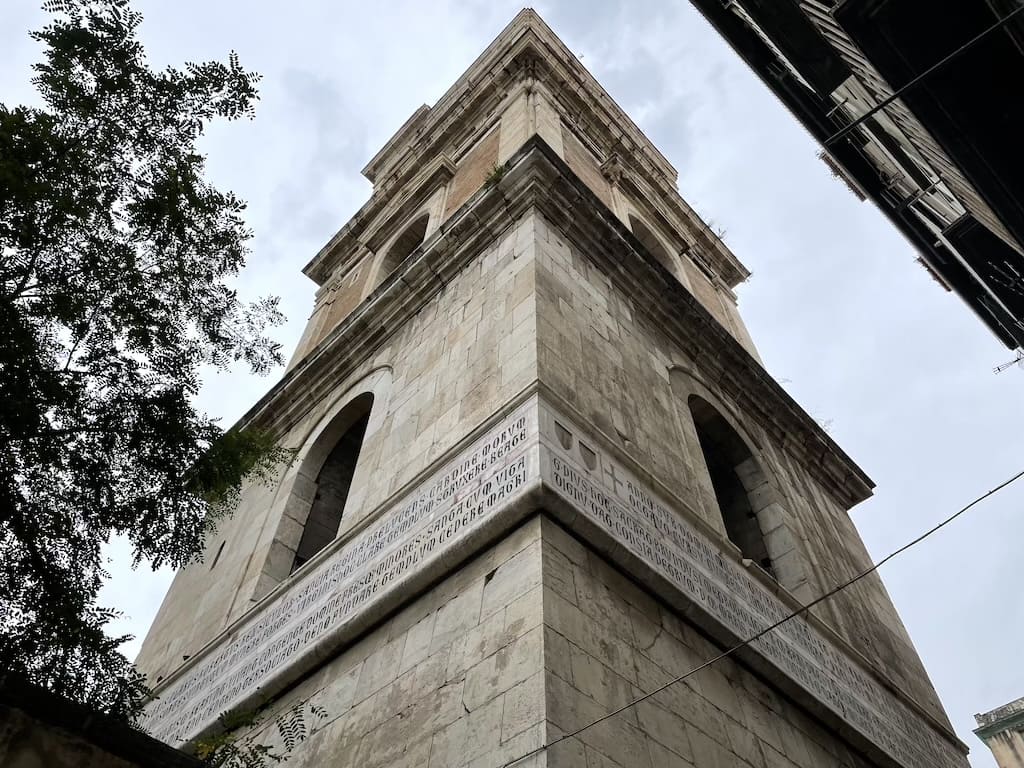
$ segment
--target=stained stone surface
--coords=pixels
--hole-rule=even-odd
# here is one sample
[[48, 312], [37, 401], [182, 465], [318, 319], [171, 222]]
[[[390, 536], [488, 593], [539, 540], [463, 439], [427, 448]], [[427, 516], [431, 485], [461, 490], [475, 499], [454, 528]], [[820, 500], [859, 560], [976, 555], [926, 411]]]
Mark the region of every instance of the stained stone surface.
[[591, 463], [581, 447], [598, 443], [565, 417], [545, 410], [540, 422], [547, 428], [541, 462], [544, 483], [608, 534], [613, 547], [621, 547], [661, 575], [693, 605], [740, 640], [745, 640], [780, 622], [785, 623], [754, 641], [751, 648], [867, 739], [904, 765], [925, 768], [963, 766], [963, 755], [918, 714], [892, 694], [862, 666], [800, 615], [785, 621], [794, 611], [793, 605], [781, 601], [731, 555], [687, 521], [608, 454], [591, 450], [596, 457]]
[[[344, 538], [392, 503], [434, 463], [443, 459], [474, 429], [537, 377], [532, 262], [532, 216], [515, 224], [476, 255], [476, 261], [450, 281], [447, 287], [368, 357], [334, 375], [317, 396], [304, 386], [296, 397], [304, 407], [284, 428], [283, 444], [299, 452], [299, 459], [267, 484], [253, 483], [243, 487], [237, 513], [223, 522], [207, 543], [205, 561], [178, 572], [136, 659], [153, 684], [159, 676], [167, 680], [184, 655], [195, 657], [203, 646], [245, 614], [258, 601], [288, 577], [315, 488], [313, 478], [305, 478], [303, 458], [309, 455], [335, 414], [365, 391], [376, 396], [339, 533]], [[225, 545], [215, 567], [210, 568], [221, 542]]]
[[[494, 768], [541, 745], [546, 737], [544, 686], [540, 521], [535, 518], [480, 554], [339, 653], [274, 701], [267, 713], [267, 724], [252, 736], [260, 742], [275, 746], [280, 742], [272, 717], [293, 707], [321, 707], [327, 712], [325, 719], [306, 718], [313, 725], [309, 739], [289, 758], [289, 767], [373, 768], [377, 766]], [[545, 765], [541, 759], [521, 762], [529, 768]]]
[[[871, 481], [761, 367], [732, 291], [749, 273], [677, 193], [676, 172], [534, 12], [526, 9], [433, 107], [421, 107], [365, 168], [375, 190], [369, 201], [304, 269], [320, 286], [311, 318], [287, 373], [242, 421], [277, 435], [297, 458], [267, 483], [244, 486], [237, 511], [207, 542], [207, 559], [178, 573], [137, 659], [157, 693], [143, 724], [167, 742], [185, 743], [211, 728], [224, 709], [265, 707], [268, 725], [256, 738], [274, 741], [273, 714], [294, 707], [326, 710], [289, 765], [497, 767], [528, 754], [517, 766], [740, 768], [966, 767], [964, 753], [877, 573], [736, 653], [548, 750], [534, 751], [704, 663], [871, 565], [847, 511], [871, 493]], [[734, 471], [760, 532], [772, 573], [744, 564], [725, 527], [691, 409], [695, 397], [750, 450]], [[337, 538], [293, 574], [292, 565], [317, 494], [317, 478], [333, 447], [370, 395], [373, 402], [349, 492], [337, 502], [341, 523]]]
[[[532, 397], [466, 448], [422, 486], [342, 546], [320, 556], [304, 575], [273, 595], [260, 608], [162, 689], [160, 699], [148, 708], [144, 728], [169, 742], [187, 742], [212, 723], [220, 712], [239, 706], [249, 706], [286, 684], [354, 634], [359, 618], [381, 614], [379, 605], [407, 587], [407, 575], [444, 567], [444, 563], [465, 558], [473, 533], [489, 518], [520, 515], [516, 499], [539, 479], [581, 517], [559, 515], [577, 534], [595, 541], [594, 525], [600, 529], [605, 550], [622, 549], [667, 581], [662, 597], [669, 603], [698, 610], [738, 639], [750, 638], [794, 611], [717, 544], [651, 491], [574, 422]], [[909, 768], [951, 768], [962, 765], [962, 755], [917, 713], [893, 695], [856, 660], [803, 617], [796, 617], [752, 643], [763, 658], [868, 741]], [[469, 703], [486, 699], [474, 677], [464, 697]], [[393, 657], [372, 673], [384, 675], [401, 660]], [[489, 591], [503, 605], [501, 581]], [[501, 679], [498, 660], [492, 673]]]
[[354, 634], [352, 625], [365, 624], [384, 599], [407, 587], [408, 575], [442, 566], [445, 558], [457, 557], [468, 536], [486, 517], [512, 505], [517, 496], [527, 489], [528, 479], [538, 477], [537, 453], [526, 449], [537, 442], [536, 407], [531, 405], [519, 409], [460, 454], [417, 490], [341, 546], [322, 553], [296, 578], [185, 667], [161, 688], [159, 699], [148, 706], [141, 724], [151, 734], [170, 743], [185, 743], [213, 724], [220, 713], [235, 708], [248, 708], [265, 697], [275, 676], [285, 684], [344, 639]]

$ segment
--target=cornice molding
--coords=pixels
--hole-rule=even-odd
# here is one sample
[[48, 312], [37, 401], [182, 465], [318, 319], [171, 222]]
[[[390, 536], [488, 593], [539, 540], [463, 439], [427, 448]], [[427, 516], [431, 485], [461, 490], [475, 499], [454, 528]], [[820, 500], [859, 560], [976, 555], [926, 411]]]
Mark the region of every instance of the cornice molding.
[[410, 256], [360, 306], [325, 337], [311, 354], [297, 364], [244, 416], [241, 423], [282, 433], [377, 352], [381, 346], [457, 275], [466, 264], [533, 208], [634, 298], [635, 311], [646, 316], [654, 327], [662, 329], [718, 388], [718, 392], [751, 417], [781, 449], [795, 456], [845, 509], [868, 497], [874, 484], [814, 421], [676, 279], [652, 256], [540, 137], [534, 136], [509, 160], [507, 173], [497, 185], [483, 187]]
[[615, 172], [620, 185], [629, 186], [656, 208], [665, 205], [678, 220], [689, 224], [685, 231], [707, 255], [726, 284], [731, 287], [748, 279], [750, 272], [682, 197], [676, 186], [677, 172], [628, 116], [546, 26], [549, 36], [537, 38], [517, 53], [511, 64], [520, 66], [519, 78], [533, 78], [560, 104], [565, 114], [576, 116], [576, 129], [597, 146], [607, 162], [617, 156]]
[[972, 732], [984, 741], [1007, 731], [1019, 731], [1024, 732], [1024, 711], [1017, 711], [999, 720], [977, 728]]
[[688, 231], [714, 264], [721, 277], [731, 287], [745, 280], [750, 273], [677, 192], [677, 171], [536, 13], [527, 8], [515, 18], [432, 108], [421, 107], [371, 161], [363, 173], [374, 181], [374, 192], [367, 204], [327, 243], [303, 271], [313, 279], [322, 282], [327, 265], [337, 265], [349, 255], [346, 247], [353, 233], [358, 234], [387, 208], [393, 197], [406, 190], [423, 164], [442, 154], [450, 154], [484, 128], [480, 123], [482, 116], [494, 114], [511, 90], [522, 83], [540, 84], [560, 106], [563, 114], [571, 116], [608, 159], [617, 153], [623, 174], [635, 177], [634, 187], [646, 196], [667, 205], [673, 215], [689, 224]]
[[[732, 399], [740, 409], [762, 427], [778, 447], [796, 457], [847, 509], [870, 496], [874, 483], [685, 287], [681, 285], [542, 140], [533, 142], [552, 167], [552, 182], [545, 187], [546, 197], [535, 204], [552, 226], [559, 227], [568, 239], [599, 264], [635, 298], [635, 311], [647, 315], [655, 327], [664, 329], [717, 388], [720, 395]], [[631, 252], [624, 257], [620, 246], [625, 245]]]

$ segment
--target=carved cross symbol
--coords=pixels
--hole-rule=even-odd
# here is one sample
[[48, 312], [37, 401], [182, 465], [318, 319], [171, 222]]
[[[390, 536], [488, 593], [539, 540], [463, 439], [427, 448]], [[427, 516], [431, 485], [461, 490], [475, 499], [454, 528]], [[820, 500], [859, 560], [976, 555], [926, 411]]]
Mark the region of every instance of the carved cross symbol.
[[611, 484], [615, 493], [618, 494], [621, 486], [626, 482], [616, 475], [614, 464], [609, 460], [604, 462], [603, 472], [606, 476], [611, 478]]

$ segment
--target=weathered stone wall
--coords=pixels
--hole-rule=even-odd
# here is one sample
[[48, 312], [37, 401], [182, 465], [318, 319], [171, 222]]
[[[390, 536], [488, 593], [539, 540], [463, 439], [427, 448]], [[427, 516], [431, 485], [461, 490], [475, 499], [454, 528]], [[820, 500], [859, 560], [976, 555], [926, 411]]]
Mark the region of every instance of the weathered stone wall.
[[[288, 766], [331, 766], [335, 768], [449, 768], [493, 768], [542, 744], [545, 732], [540, 518], [534, 518], [338, 655], [268, 708], [262, 729], [254, 735], [259, 743], [275, 745], [281, 740], [273, 724], [275, 715], [297, 705], [321, 707], [327, 715], [319, 720], [307, 717], [313, 732], [288, 761]], [[544, 764], [536, 761], [519, 764], [527, 768]]]
[[[543, 528], [544, 643], [549, 740], [574, 731], [714, 658], [723, 650], [558, 526], [546, 521]], [[547, 765], [553, 768], [822, 768], [860, 768], [870, 765], [818, 721], [732, 659], [724, 659], [621, 713], [547, 750]]]
[[567, 127], [562, 126], [562, 139], [564, 150], [564, 158], [568, 166], [598, 197], [608, 208], [614, 211], [615, 207], [609, 184], [600, 171], [600, 165], [597, 159]]
[[[519, 89], [501, 104], [500, 110], [493, 115], [476, 116], [479, 133], [469, 136], [468, 150], [452, 144], [443, 149], [447, 155], [462, 152], [453, 177], [439, 194], [431, 212], [430, 232], [439, 227], [484, 186], [491, 171], [510, 157], [534, 135], [540, 135], [619, 220], [628, 224], [628, 213], [632, 207], [602, 171], [601, 163], [608, 158], [598, 158], [563, 121], [568, 116], [560, 111], [555, 99], [541, 87], [534, 84], [529, 92]], [[346, 258], [348, 266], [327, 282], [318, 294], [313, 314], [293, 359], [293, 363], [311, 351], [364, 300], [374, 285], [387, 277], [374, 268], [381, 261], [372, 254], [358, 253]], [[737, 309], [734, 297], [709, 282], [687, 256], [674, 256], [683, 265], [682, 281], [726, 330], [756, 356], [756, 351]], [[673, 218], [671, 225], [674, 238], [682, 244], [694, 241], [691, 222]], [[656, 205], [653, 190], [645, 188], [630, 194], [645, 196], [644, 205]], [[387, 217], [383, 215], [367, 224], [366, 230], [371, 236]]]
[[[184, 657], [192, 655], [287, 576], [316, 485], [302, 473], [311, 444], [343, 404], [371, 388], [376, 397], [339, 534], [344, 536], [496, 410], [536, 378], [536, 330], [533, 256], [535, 239], [533, 215], [523, 219], [469, 264], [415, 317], [382, 343], [375, 356], [362, 362], [330, 391], [310, 393], [308, 410], [283, 438], [283, 444], [300, 451], [294, 463], [269, 483], [250, 483], [243, 488], [237, 514], [224, 521], [207, 542], [205, 561], [179, 571], [136, 660], [153, 681], [174, 669]], [[225, 544], [215, 567], [210, 568], [221, 543]]]
[[[538, 517], [485, 552], [455, 546], [419, 571], [421, 582], [391, 582], [390, 600], [368, 608], [343, 590], [377, 587], [378, 572], [346, 571], [344, 587], [325, 571], [301, 570], [283, 589], [315, 494], [318, 470], [352, 415], [350, 403], [367, 392], [375, 398], [333, 554], [365, 540], [377, 518], [419, 492], [460, 443], [525, 393], [536, 396], [595, 438], [589, 471], [626, 471], [718, 545], [719, 559], [774, 592], [775, 584], [728, 541], [688, 404], [694, 395], [711, 405], [750, 449], [751, 462], [735, 468], [759, 525], [778, 585], [804, 603], [870, 564], [845, 507], [871, 485], [719, 330], [719, 326], [755, 355], [728, 287], [745, 278], [745, 270], [674, 192], [675, 172], [626, 120], [601, 110], [613, 105], [587, 80], [570, 96], [550, 90], [565, 79], [534, 65], [557, 60], [542, 45], [518, 60], [494, 64], [501, 88], [472, 98], [457, 87], [403, 130], [369, 166], [375, 197], [307, 268], [324, 285], [289, 377], [256, 410], [255, 421], [272, 424], [297, 459], [268, 483], [245, 486], [237, 512], [207, 541], [207, 561], [179, 572], [138, 658], [153, 683], [230, 628], [215, 653], [204, 653], [172, 684], [182, 695], [161, 700], [171, 726], [201, 727], [217, 696], [202, 698], [223, 660], [233, 702], [281, 691], [271, 708], [317, 705], [327, 711], [294, 765], [498, 766], [718, 653], [704, 636], [560, 529]], [[532, 761], [532, 765], [860, 768], [864, 765], [834, 734], [731, 660]], [[881, 582], [873, 575], [813, 611], [843, 638], [826, 633], [848, 658], [854, 649], [941, 722], [946, 718]], [[612, 217], [628, 225], [630, 211], [643, 212], [681, 270], [651, 269]], [[310, 575], [345, 610], [276, 600]], [[394, 269], [388, 251], [426, 213], [423, 249]], [[712, 284], [682, 250], [693, 245], [723, 277]], [[658, 560], [623, 562], [612, 546], [601, 551], [636, 575]], [[571, 517], [551, 496], [508, 515], [546, 508]], [[585, 124], [597, 156], [563, 126]], [[485, 184], [493, 163], [508, 161], [504, 182]], [[352, 619], [351, 634], [329, 634], [340, 616]], [[788, 409], [789, 421], [764, 415], [774, 406]], [[824, 451], [820, 469], [803, 441]], [[471, 81], [491, 87], [477, 63]], [[708, 317], [675, 284], [681, 279]], [[609, 243], [621, 244], [621, 258], [610, 259]], [[566, 49], [564, 66], [579, 66]], [[593, 254], [572, 244], [592, 242]], [[628, 536], [614, 531], [625, 552]]]
[[[621, 288], [534, 212], [506, 232], [497, 243], [461, 269], [457, 277], [331, 391], [310, 396], [308, 411], [287, 435], [284, 444], [299, 448], [299, 458], [276, 483], [246, 487], [240, 506], [245, 512], [226, 522], [208, 546], [209, 564], [223, 541], [225, 546], [215, 568], [200, 563], [179, 573], [138, 659], [152, 681], [174, 669], [286, 577], [314, 488], [303, 474], [304, 460], [346, 401], [369, 389], [376, 399], [340, 535], [353, 531], [474, 428], [536, 379], [652, 476], [679, 506], [717, 532], [728, 550], [724, 529], [686, 404], [689, 394], [698, 394], [716, 406], [749, 443], [767, 478], [760, 482], [772, 516], [786, 526], [767, 531], [775, 546], [772, 557], [781, 584], [805, 601], [867, 566], [869, 559], [845, 511], [773, 439], [700, 374], [699, 361], [691, 361]], [[942, 721], [945, 717], [881, 582], [872, 576], [816, 610], [842, 636]]]
[[990, 749], [1000, 768], [1024, 768], [1024, 730], [1008, 730], [993, 735], [985, 739], [985, 743]]
[[365, 257], [357, 263], [333, 286], [330, 297], [325, 303], [325, 310], [327, 317], [319, 329], [321, 338], [354, 310], [363, 300], [370, 271], [371, 258]]
[[727, 312], [727, 306], [717, 288], [697, 269], [691, 267], [689, 271], [690, 285], [695, 296], [716, 320], [732, 334], [737, 335]]
[[[567, 740], [538, 750], [716, 657], [724, 649], [547, 516], [540, 513], [346, 648], [269, 705], [261, 715], [262, 727], [251, 735], [259, 743], [277, 746], [281, 739], [273, 724], [276, 716], [297, 707], [305, 712], [311, 735], [290, 757], [289, 766], [494, 768], [531, 753], [516, 766], [568, 768], [867, 768], [874, 765], [835, 731], [737, 661], [725, 659]], [[309, 715], [313, 706], [325, 712], [321, 719]]]
[[492, 130], [473, 146], [458, 164], [456, 173], [451, 182], [448, 192], [444, 216], [445, 220], [467, 201], [485, 182], [498, 160], [499, 130]]
[[[643, 307], [566, 240], [561, 232], [538, 220], [537, 277], [538, 373], [541, 382], [649, 472], [683, 507], [725, 538], [726, 533], [686, 402], [694, 393], [714, 405], [747, 441], [770, 480], [774, 515], [786, 524], [786, 541], [770, 541], [782, 567], [777, 571], [782, 585], [806, 602], [870, 565], [869, 557], [844, 508], [811, 478], [806, 470], [712, 381], [702, 378], [700, 360], [690, 360], [664, 330], [648, 320]], [[873, 574], [815, 610], [862, 653], [942, 721], [946, 718], [907, 634], [880, 580]]]

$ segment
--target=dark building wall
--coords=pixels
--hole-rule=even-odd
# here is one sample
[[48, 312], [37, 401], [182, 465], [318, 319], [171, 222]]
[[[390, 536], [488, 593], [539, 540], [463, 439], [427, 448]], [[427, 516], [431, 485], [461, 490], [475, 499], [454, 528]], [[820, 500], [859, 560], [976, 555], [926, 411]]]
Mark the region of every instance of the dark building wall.
[[152, 738], [121, 721], [102, 714], [17, 678], [0, 678], [0, 764], [6, 768], [202, 768], [199, 761]]

